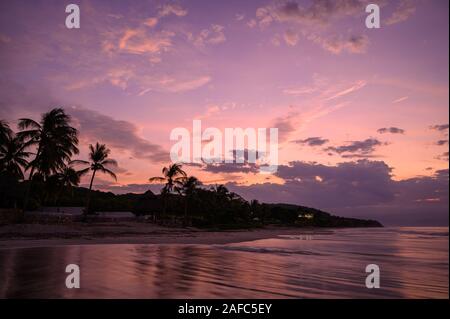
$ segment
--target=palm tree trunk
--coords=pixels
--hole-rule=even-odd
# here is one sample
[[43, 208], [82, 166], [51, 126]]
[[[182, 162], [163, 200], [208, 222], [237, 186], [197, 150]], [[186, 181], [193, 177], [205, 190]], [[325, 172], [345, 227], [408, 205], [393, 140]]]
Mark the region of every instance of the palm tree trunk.
[[163, 212], [162, 216], [163, 218], [166, 214], [167, 206], [167, 194], [164, 194], [163, 197]]
[[23, 205], [22, 213], [19, 219], [20, 220], [22, 221], [24, 219], [25, 215], [25, 211], [26, 211], [29, 199], [31, 187], [32, 185], [32, 178], [34, 174], [34, 166], [32, 166], [29, 177], [25, 195]]
[[[23, 210], [22, 215], [24, 215], [20, 218], [23, 218], [25, 214], [26, 209], [28, 204], [31, 187], [32, 182], [32, 178], [34, 174], [35, 168], [34, 164], [31, 168], [30, 174], [28, 179], [29, 181], [28, 185], [27, 186], [26, 192], [23, 204]], [[40, 154], [41, 148], [39, 144], [35, 159], [36, 160]]]
[[95, 176], [96, 170], [94, 170], [90, 181], [89, 191], [88, 194], [86, 206], [84, 214], [86, 216], [88, 213], [89, 215], [89, 208], [91, 195], [91, 191], [93, 183], [94, 178]]
[[184, 215], [184, 226], [187, 226], [187, 222], [188, 210], [188, 197], [186, 196], [185, 200]]
[[64, 189], [64, 185], [62, 186], [61, 186], [57, 193], [55, 197], [55, 201], [54, 202], [55, 206], [57, 206], [57, 210], [59, 213], [60, 208], [58, 204], [59, 204], [59, 200], [62, 193]]

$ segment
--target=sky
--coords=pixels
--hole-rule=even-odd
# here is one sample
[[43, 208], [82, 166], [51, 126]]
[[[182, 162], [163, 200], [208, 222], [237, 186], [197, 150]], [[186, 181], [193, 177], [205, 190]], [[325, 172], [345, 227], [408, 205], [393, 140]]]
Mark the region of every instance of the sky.
[[[54, 107], [64, 107], [80, 132], [80, 159], [87, 159], [88, 145], [98, 141], [111, 148], [111, 157], [119, 161], [117, 182], [101, 175], [94, 181], [94, 188], [117, 193], [140, 192], [159, 189], [160, 185], [149, 185], [148, 178], [161, 174], [161, 168], [170, 164], [169, 152], [174, 142], [169, 139], [172, 129], [180, 127], [192, 130], [193, 119], [201, 119], [203, 128], [278, 128], [279, 168], [273, 175], [260, 174], [255, 164], [184, 165], [188, 174], [197, 176], [205, 185], [223, 184], [246, 198], [269, 202], [284, 202], [311, 206], [344, 216], [377, 219], [388, 225], [448, 225], [448, 198], [449, 10], [447, 1], [429, 0], [367, 1], [363, 0], [233, 1], [190, 0], [182, 1], [121, 1], [107, 0], [54, 1], [48, 0], [24, 1], [17, 0], [0, 2], [0, 118], [8, 120], [13, 127], [19, 117], [39, 118], [40, 114]], [[367, 3], [377, 3], [380, 8], [382, 26], [378, 29], [368, 29], [365, 25]], [[65, 6], [75, 2], [80, 8], [80, 29], [67, 29]]]

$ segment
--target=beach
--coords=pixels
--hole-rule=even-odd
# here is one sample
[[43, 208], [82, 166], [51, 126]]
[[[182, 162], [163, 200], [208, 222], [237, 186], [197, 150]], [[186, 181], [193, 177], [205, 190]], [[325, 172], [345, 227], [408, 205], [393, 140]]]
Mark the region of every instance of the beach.
[[[448, 298], [448, 227], [412, 227], [305, 229], [271, 228], [246, 231], [205, 231], [162, 228], [158, 226], [144, 224], [146, 229], [141, 231], [138, 225], [119, 236], [116, 229], [124, 229], [123, 225], [84, 227], [76, 233], [67, 233], [68, 238], [56, 238], [49, 227], [46, 235], [44, 226], [23, 225], [28, 237], [4, 238], [0, 241], [0, 298], [333, 298]], [[79, 266], [81, 273], [81, 289], [68, 289], [64, 284], [67, 276], [66, 267], [73, 264]], [[380, 270], [380, 289], [370, 289], [366, 288], [366, 266], [376, 264]], [[99, 232], [95, 237], [85, 229]], [[57, 229], [74, 232], [70, 227]], [[3, 228], [1, 234], [5, 235], [7, 229]], [[110, 231], [117, 232], [113, 238]]]
[[46, 224], [15, 224], [0, 226], [0, 249], [42, 247], [72, 245], [119, 244], [202, 244], [206, 245], [242, 242], [275, 237], [279, 235], [310, 233], [313, 228], [303, 228], [272, 226], [267, 226], [263, 228], [235, 230], [203, 230], [195, 228], [174, 228], [161, 226], [149, 223], [131, 222], [104, 222], [100, 223], [81, 223], [50, 225]]

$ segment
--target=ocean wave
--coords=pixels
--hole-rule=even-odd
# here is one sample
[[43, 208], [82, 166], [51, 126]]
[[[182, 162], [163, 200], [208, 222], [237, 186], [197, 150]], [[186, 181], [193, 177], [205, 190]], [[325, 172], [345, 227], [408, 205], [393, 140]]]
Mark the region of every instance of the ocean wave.
[[319, 253], [306, 250], [297, 250], [277, 248], [256, 247], [240, 246], [222, 246], [219, 248], [229, 251], [249, 252], [253, 253], [272, 254], [289, 255], [293, 254], [298, 255], [313, 255], [317, 256], [324, 255]]

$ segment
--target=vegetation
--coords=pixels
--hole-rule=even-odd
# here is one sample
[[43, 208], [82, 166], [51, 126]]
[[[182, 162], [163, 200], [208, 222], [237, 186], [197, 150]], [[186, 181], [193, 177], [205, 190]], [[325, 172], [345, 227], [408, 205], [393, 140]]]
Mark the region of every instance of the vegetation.
[[[78, 131], [71, 126], [71, 118], [61, 108], [57, 108], [43, 114], [39, 122], [29, 119], [20, 119], [18, 125], [19, 131], [15, 134], [6, 121], [0, 120], [0, 208], [22, 208], [22, 211], [36, 209], [43, 206], [62, 206], [85, 207], [84, 215], [102, 211], [130, 211], [139, 216], [164, 224], [203, 227], [232, 228], [256, 227], [268, 224], [329, 227], [382, 226], [377, 222], [337, 217], [315, 209], [296, 205], [258, 203], [256, 200], [249, 202], [237, 194], [228, 190], [224, 185], [204, 186], [195, 176], [188, 176], [181, 164], [176, 163], [162, 169], [162, 176], [153, 177], [148, 180], [152, 183], [161, 183], [162, 187], [160, 194], [154, 194], [150, 190], [143, 194], [130, 194], [120, 195], [92, 190], [93, 182], [98, 172], [106, 174], [117, 180], [116, 174], [109, 168], [117, 166], [117, 162], [109, 157], [111, 151], [103, 144], [89, 145], [89, 161], [76, 159], [72, 161], [72, 156], [78, 154]], [[91, 172], [89, 188], [78, 187], [82, 176]], [[80, 170], [76, 170], [77, 165], [89, 165]]]
[[163, 177], [153, 177], [148, 180], [151, 182], [161, 182], [165, 183], [165, 184], [161, 191], [163, 198], [164, 205], [163, 212], [164, 216], [166, 214], [167, 206], [168, 199], [170, 195], [174, 190], [178, 190], [182, 187], [184, 179], [186, 178], [186, 173], [182, 170], [182, 166], [176, 163], [162, 169]]
[[92, 171], [92, 175], [90, 180], [89, 189], [86, 205], [85, 214], [92, 212], [89, 209], [92, 187], [95, 176], [97, 171], [110, 175], [114, 180], [118, 180], [114, 172], [107, 168], [109, 166], [117, 166], [117, 162], [112, 159], [108, 159], [110, 151], [104, 144], [100, 144], [97, 142], [95, 146], [89, 145], [90, 152], [89, 154], [90, 162], [81, 160], [72, 161], [72, 163], [85, 164], [91, 165], [89, 167], [84, 169], [79, 172], [80, 176], [86, 173], [90, 170]]

